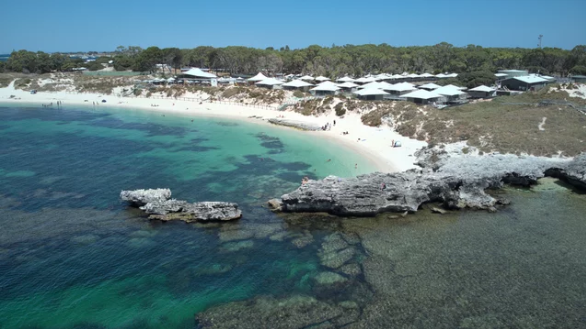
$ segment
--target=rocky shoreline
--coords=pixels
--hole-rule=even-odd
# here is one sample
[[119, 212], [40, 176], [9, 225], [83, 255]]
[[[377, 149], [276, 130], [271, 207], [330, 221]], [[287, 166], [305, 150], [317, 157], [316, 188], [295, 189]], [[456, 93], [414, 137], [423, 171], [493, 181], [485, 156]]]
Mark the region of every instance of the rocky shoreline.
[[226, 221], [242, 218], [242, 213], [237, 204], [225, 202], [203, 202], [189, 203], [186, 201], [171, 199], [171, 191], [168, 189], [140, 189], [129, 191], [121, 191], [120, 198], [124, 201], [128, 202], [131, 206], [139, 208], [149, 215], [149, 219], [153, 219], [165, 221], [176, 220], [181, 220], [186, 222], [207, 221]]
[[536, 184], [539, 178], [554, 177], [565, 181], [581, 189], [586, 189], [586, 152], [573, 159], [564, 159], [494, 154], [485, 156], [463, 155], [455, 156], [436, 147], [419, 150], [417, 164], [420, 168], [398, 173], [374, 173], [346, 179], [333, 176], [329, 176], [322, 180], [310, 180], [294, 191], [269, 201], [269, 207], [276, 211], [291, 212], [324, 212], [341, 216], [371, 216], [385, 212], [416, 212], [423, 203], [438, 202], [446, 209], [460, 209], [467, 208], [495, 211], [498, 204], [508, 204], [507, 200], [489, 195], [485, 191], [502, 188], [504, 184], [527, 187]]

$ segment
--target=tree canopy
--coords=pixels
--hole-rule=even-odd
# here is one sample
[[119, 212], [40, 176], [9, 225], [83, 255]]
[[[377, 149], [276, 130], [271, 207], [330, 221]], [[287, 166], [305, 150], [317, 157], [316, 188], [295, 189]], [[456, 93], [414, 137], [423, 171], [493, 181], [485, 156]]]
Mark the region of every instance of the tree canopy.
[[[475, 45], [457, 47], [445, 42], [433, 46], [395, 47], [385, 44], [376, 45], [372, 44], [323, 47], [315, 45], [299, 49], [292, 49], [288, 47], [260, 49], [240, 46], [217, 47], [203, 46], [190, 49], [148, 47], [144, 49], [134, 46], [119, 46], [113, 53], [114, 69], [119, 70], [133, 70], [145, 72], [153, 72], [156, 64], [165, 64], [174, 68], [185, 66], [204, 67], [235, 74], [254, 74], [260, 71], [270, 74], [281, 72], [288, 73], [299, 73], [335, 77], [345, 75], [360, 76], [369, 73], [378, 73], [427, 72], [436, 74], [442, 72], [473, 73], [478, 76], [480, 72], [494, 72], [499, 69], [524, 69], [550, 75], [565, 75], [576, 72], [583, 72], [583, 68], [586, 64], [586, 45], [579, 45], [570, 50], [555, 48], [532, 49], [516, 48], [486, 48]], [[37, 53], [21, 50], [13, 52], [4, 68], [9, 71], [42, 73], [54, 70], [65, 70], [74, 59], [58, 54]], [[99, 58], [99, 63], [106, 59]]]

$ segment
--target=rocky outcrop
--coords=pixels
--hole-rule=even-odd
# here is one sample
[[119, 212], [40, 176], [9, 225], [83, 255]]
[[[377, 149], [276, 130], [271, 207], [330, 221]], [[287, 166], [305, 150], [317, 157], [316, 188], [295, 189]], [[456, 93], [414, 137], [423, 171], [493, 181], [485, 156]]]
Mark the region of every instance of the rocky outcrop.
[[451, 157], [447, 154], [425, 152], [420, 152], [418, 165], [422, 168], [398, 173], [374, 173], [346, 179], [330, 176], [322, 180], [311, 180], [301, 186], [297, 190], [282, 196], [280, 207], [284, 212], [326, 212], [338, 215], [370, 216], [383, 212], [416, 212], [421, 204], [429, 202], [441, 202], [446, 209], [459, 209], [466, 208], [496, 210], [495, 206], [507, 202], [487, 194], [487, 190], [500, 188], [505, 184], [528, 186], [536, 183], [539, 178], [554, 175], [577, 186], [585, 187], [586, 153], [572, 160], [509, 155], [465, 156]]
[[286, 119], [272, 118], [268, 120], [269, 123], [277, 125], [289, 127], [306, 131], [318, 131], [323, 130], [321, 129], [323, 128], [316, 124], [307, 123], [305, 122]]
[[124, 201], [128, 202], [135, 206], [139, 207], [145, 205], [150, 202], [163, 201], [169, 200], [171, 197], [171, 193], [170, 189], [137, 189], [139, 190], [123, 191], [120, 194], [120, 198]]
[[202, 202], [190, 203], [180, 200], [171, 199], [171, 191], [168, 189], [151, 189], [147, 190], [121, 191], [120, 195], [121, 199], [128, 202], [133, 206], [138, 207], [149, 215], [149, 219], [156, 219], [164, 221], [177, 220], [182, 220], [186, 222], [203, 221], [224, 221], [238, 219], [242, 216], [241, 210], [238, 209], [238, 205], [234, 203], [222, 202]]

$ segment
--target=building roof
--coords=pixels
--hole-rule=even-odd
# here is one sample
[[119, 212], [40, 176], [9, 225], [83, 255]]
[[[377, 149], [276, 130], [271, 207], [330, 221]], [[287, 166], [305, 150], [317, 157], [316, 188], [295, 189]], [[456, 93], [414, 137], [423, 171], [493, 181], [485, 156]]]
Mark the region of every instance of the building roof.
[[418, 88], [425, 89], [436, 89], [441, 87], [441, 86], [434, 83], [429, 83], [422, 85], [418, 86]]
[[407, 78], [419, 78], [420, 76], [420, 75], [413, 73], [411, 74], [406, 75], [408, 76], [404, 76]]
[[455, 96], [465, 94], [459, 89], [461, 88], [453, 85], [447, 85], [442, 87], [441, 87], [434, 90], [433, 92], [440, 95], [449, 96]]
[[283, 86], [290, 87], [295, 87], [297, 88], [302, 87], [313, 86], [313, 84], [297, 79], [299, 80], [293, 80], [289, 82], [283, 84]]
[[407, 91], [414, 90], [416, 89], [413, 84], [405, 82], [401, 82], [403, 83], [392, 84], [389, 86], [385, 88], [385, 90], [400, 91]]
[[345, 82], [337, 85], [337, 86], [341, 88], [354, 88], [360, 86], [352, 82]]
[[543, 83], [549, 81], [538, 76], [518, 76], [516, 77], [512, 77], [509, 79], [513, 79], [529, 84]]
[[426, 72], [426, 73], [421, 74], [420, 77], [425, 78], [435, 77], [434, 75]]
[[263, 80], [256, 83], [256, 85], [276, 85], [283, 84], [283, 81], [275, 79], [276, 78], [267, 78]]
[[319, 76], [316, 78], [314, 79], [319, 82], [327, 81], [331, 80], [328, 78], [323, 76]]
[[338, 91], [340, 88], [336, 85], [330, 82], [325, 82], [321, 84], [309, 90], [314, 91]]
[[448, 77], [447, 74], [441, 73], [440, 73], [435, 76], [438, 78], [446, 78]]
[[306, 75], [299, 78], [301, 80], [306, 80], [311, 81], [315, 80], [314, 78], [308, 75]]
[[488, 92], [491, 92], [496, 90], [496, 89], [483, 85], [476, 87], [469, 90], [470, 91]]
[[379, 95], [388, 95], [388, 93], [380, 89], [374, 88], [365, 88], [354, 93], [360, 96]]
[[217, 76], [211, 73], [205, 72], [198, 68], [192, 68], [187, 71], [181, 74], [193, 76], [199, 78], [217, 78]]
[[336, 81], [344, 83], [347, 82], [353, 82], [356, 80], [347, 76], [344, 77], [340, 78], [336, 80]]
[[402, 97], [409, 98], [422, 99], [426, 99], [441, 98], [442, 96], [435, 93], [436, 92], [431, 92], [424, 90], [420, 89], [404, 95], [402, 95]]
[[367, 83], [358, 87], [359, 89], [370, 88], [374, 88], [383, 89], [387, 88], [393, 85], [386, 82], [381, 82], [375, 81], [373, 82]]
[[506, 73], [495, 73], [494, 75], [497, 77], [505, 77], [509, 75]]
[[376, 81], [377, 80], [373, 77], [363, 77], [356, 79], [355, 82], [362, 83], [367, 83]]
[[258, 82], [267, 79], [267, 77], [261, 73], [259, 72], [258, 74], [253, 77], [252, 77], [246, 80], [252, 82]]

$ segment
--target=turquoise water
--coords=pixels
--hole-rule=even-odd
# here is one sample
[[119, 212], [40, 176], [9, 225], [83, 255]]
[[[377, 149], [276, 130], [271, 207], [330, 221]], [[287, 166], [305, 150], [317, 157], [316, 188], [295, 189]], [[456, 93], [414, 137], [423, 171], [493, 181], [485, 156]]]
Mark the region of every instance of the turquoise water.
[[[300, 278], [316, 270], [317, 264], [314, 253], [263, 238], [237, 245], [239, 238], [224, 238], [222, 234], [250, 225], [262, 236], [281, 231], [287, 226], [274, 215], [262, 207], [267, 201], [297, 187], [304, 176], [319, 178], [329, 174], [347, 176], [370, 170], [368, 164], [334, 145], [307, 137], [299, 133], [269, 126], [215, 119], [174, 116], [142, 111], [18, 108], [0, 108], [0, 180], [3, 229], [0, 233], [0, 328], [45, 327], [69, 328], [80, 323], [117, 327], [139, 322], [146, 326], [171, 328], [193, 323], [193, 314], [212, 304], [246, 298], [263, 293], [283, 293], [308, 290], [310, 286], [300, 283]], [[193, 201], [217, 200], [238, 202], [245, 213], [242, 220], [217, 227], [213, 224], [197, 226], [180, 223], [150, 223], [118, 201], [120, 189], [171, 187], [174, 197]], [[360, 162], [359, 170], [354, 169], [353, 162]], [[240, 249], [236, 257], [230, 249]]]
[[[467, 211], [438, 215], [425, 210], [398, 220], [387, 215], [364, 219], [339, 219], [323, 215], [275, 215], [263, 207], [267, 200], [296, 188], [304, 176], [319, 178], [332, 174], [346, 177], [371, 170], [368, 163], [343, 148], [291, 130], [249, 123], [130, 110], [68, 108], [61, 110], [21, 106], [0, 108], [0, 328], [198, 328], [197, 319], [221, 304], [250, 314], [252, 309], [234, 302], [270, 295], [281, 300], [300, 295], [311, 296], [338, 308], [337, 303], [351, 301], [358, 311], [344, 311], [348, 318], [329, 321], [333, 328], [352, 323], [358, 328], [418, 327], [425, 328], [586, 328], [586, 251], [583, 239], [586, 234], [586, 197], [549, 180], [534, 190], [508, 190], [503, 193], [514, 203], [495, 214]], [[118, 200], [120, 189], [171, 187], [174, 197], [191, 201], [216, 200], [239, 202], [245, 216], [241, 220], [227, 223], [196, 224], [151, 222]], [[341, 248], [354, 254], [343, 266], [331, 269], [332, 256], [323, 250], [336, 250], [340, 234], [347, 242]], [[338, 273], [347, 281], [328, 287], [315, 279], [325, 271]], [[239, 327], [283, 328], [284, 320], [268, 323], [241, 323]], [[257, 320], [283, 319], [273, 310], [269, 304]]]

